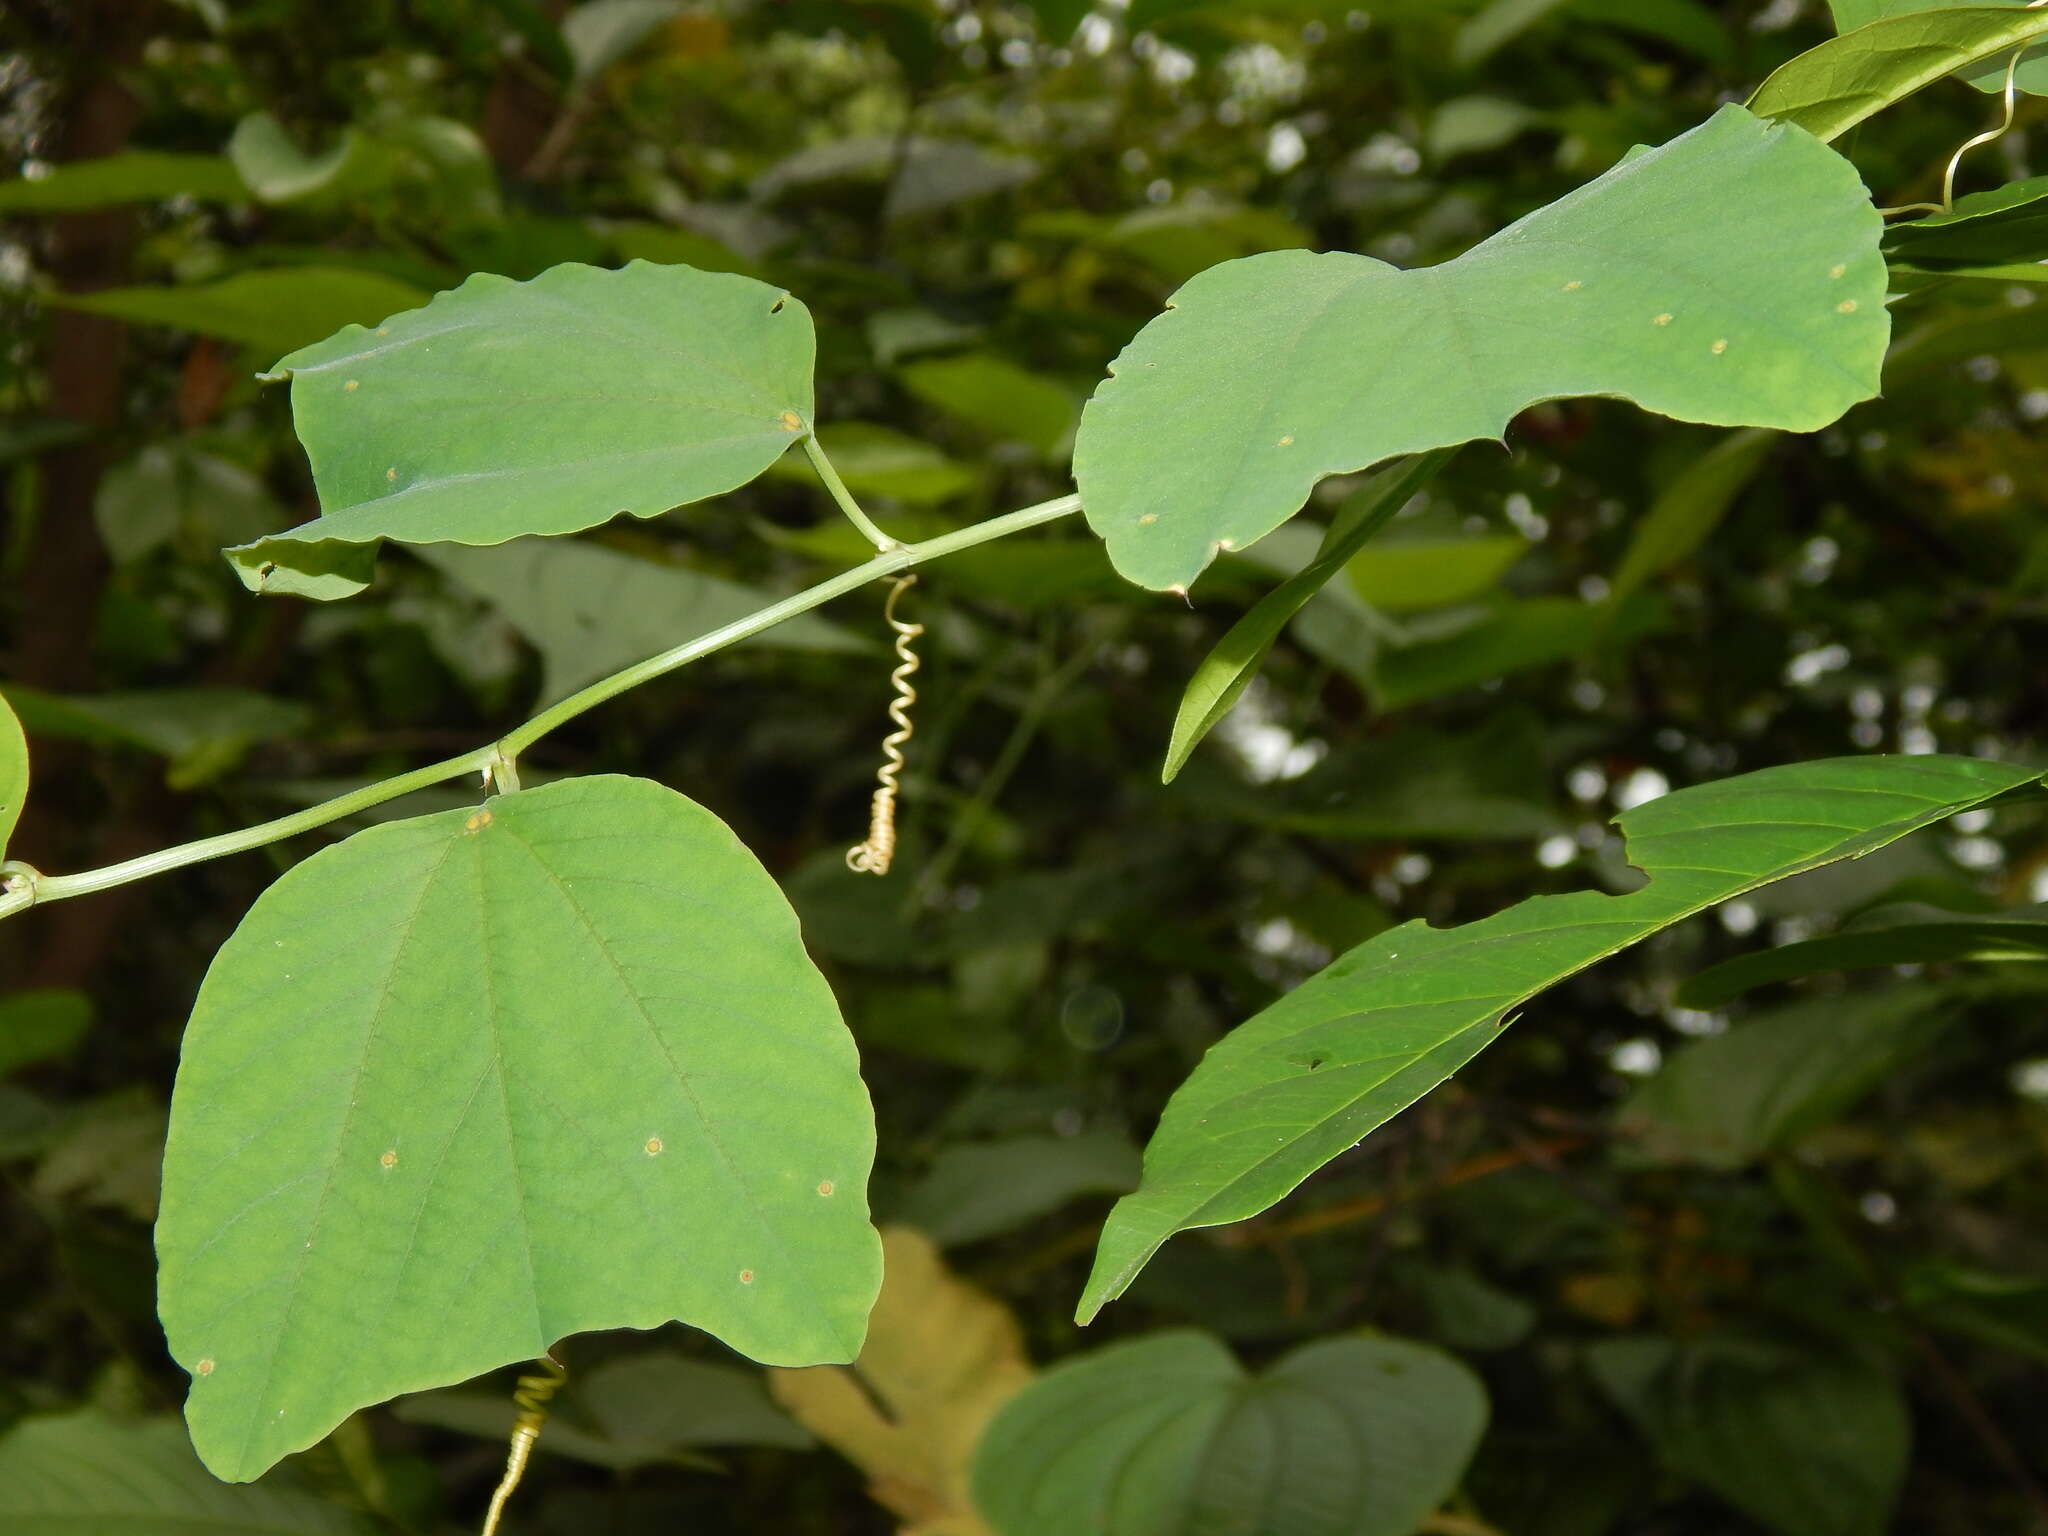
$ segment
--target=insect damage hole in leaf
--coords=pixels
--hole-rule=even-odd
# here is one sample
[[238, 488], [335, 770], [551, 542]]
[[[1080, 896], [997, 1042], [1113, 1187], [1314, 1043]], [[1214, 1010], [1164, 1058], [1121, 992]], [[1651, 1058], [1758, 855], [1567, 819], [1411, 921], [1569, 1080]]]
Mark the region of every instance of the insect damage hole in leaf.
[[[1125, 578], [1154, 590], [1184, 590], [1226, 541], [1243, 548], [1294, 514], [1320, 478], [1503, 432], [1516, 413], [1545, 399], [1614, 395], [1666, 416], [1715, 425], [1817, 430], [1874, 393], [1889, 332], [1880, 221], [1853, 166], [1807, 134], [1732, 106], [1663, 146], [1632, 155], [1608, 173], [1441, 266], [1405, 271], [1347, 252], [1278, 251], [1219, 264], [1193, 278], [1124, 350], [1085, 408], [1074, 468], [1089, 521]], [[1713, 221], [1697, 217], [1702, 205], [1728, 211]]]

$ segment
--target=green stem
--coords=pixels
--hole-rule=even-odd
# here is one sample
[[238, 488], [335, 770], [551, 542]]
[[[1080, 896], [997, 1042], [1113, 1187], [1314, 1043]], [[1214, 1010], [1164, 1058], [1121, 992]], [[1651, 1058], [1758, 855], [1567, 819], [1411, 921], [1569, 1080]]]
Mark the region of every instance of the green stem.
[[268, 822], [73, 875], [44, 876], [18, 863], [0, 868], [9, 879], [0, 899], [0, 919], [34, 904], [87, 894], [209, 860], [254, 849], [359, 813], [404, 794], [473, 773], [505, 768], [544, 735], [616, 695], [849, 593], [874, 580], [1078, 512], [1081, 498], [1070, 494], [912, 545], [893, 545], [870, 561], [592, 684], [548, 708], [500, 740]]
[[835, 502], [861, 533], [883, 553], [903, 548], [901, 544], [884, 533], [864, 512], [830, 461], [813, 431], [803, 439], [804, 451]]

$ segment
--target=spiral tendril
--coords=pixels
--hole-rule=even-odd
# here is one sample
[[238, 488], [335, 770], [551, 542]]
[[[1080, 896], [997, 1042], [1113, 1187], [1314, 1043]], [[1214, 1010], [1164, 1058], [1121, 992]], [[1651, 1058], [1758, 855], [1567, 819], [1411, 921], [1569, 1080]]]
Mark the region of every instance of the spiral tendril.
[[910, 680], [921, 664], [910, 642], [924, 632], [924, 626], [899, 619], [895, 611], [902, 593], [917, 580], [913, 575], [898, 578], [885, 603], [884, 618], [897, 637], [893, 646], [900, 661], [889, 678], [896, 695], [887, 710], [896, 727], [882, 742], [883, 763], [877, 772], [878, 785], [872, 797], [870, 827], [866, 840], [847, 851], [847, 867], [857, 872], [885, 875], [893, 862], [896, 843], [895, 811], [905, 759], [902, 747], [912, 738], [914, 727], [909, 712], [918, 695]]
[[[1953, 210], [1955, 184], [1962, 161], [1972, 150], [1999, 140], [2013, 128], [2017, 112], [2017, 70], [2029, 49], [2030, 45], [2015, 50], [2007, 61], [2002, 88], [2003, 111], [2000, 122], [1992, 128], [1972, 137], [1956, 149], [1945, 167], [1941, 203], [1917, 203], [1879, 209], [1880, 216], [1888, 218], [1907, 213], [1925, 212], [1944, 216]], [[2034, 9], [2048, 4], [2048, 0], [2027, 0], [2026, 9]]]
[[541, 1357], [542, 1371], [519, 1376], [514, 1393], [514, 1405], [519, 1411], [510, 1440], [505, 1471], [492, 1496], [480, 1536], [495, 1536], [504, 1508], [521, 1481], [533, 1447], [548, 1417], [548, 1404], [568, 1376], [565, 1366], [550, 1353]]

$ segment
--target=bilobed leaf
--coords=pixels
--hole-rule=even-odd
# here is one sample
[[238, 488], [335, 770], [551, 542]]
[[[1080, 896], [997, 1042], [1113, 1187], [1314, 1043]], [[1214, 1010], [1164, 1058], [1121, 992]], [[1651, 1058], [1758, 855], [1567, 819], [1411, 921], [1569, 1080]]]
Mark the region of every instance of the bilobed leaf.
[[194, 1376], [186, 1413], [199, 1452], [217, 1476], [246, 1480], [366, 1405], [528, 1359], [577, 1330], [690, 1322], [756, 1359], [791, 1364], [852, 1358], [880, 1275], [864, 1197], [875, 1134], [852, 1043], [781, 894], [721, 821], [649, 780], [604, 776], [567, 780], [459, 810], [372, 827], [298, 865], [265, 893], [214, 961], [196, 1003], [176, 1084], [157, 1236], [160, 1310], [173, 1356]]
[[148, 151], [130, 151], [98, 158], [61, 164], [36, 179], [23, 178], [0, 183], [0, 214], [34, 213], [51, 214], [136, 202], [154, 202], [185, 194], [206, 201], [242, 201], [249, 193], [231, 163], [219, 156]]
[[9, 700], [0, 695], [0, 856], [3, 856], [24, 808], [30, 785], [30, 762], [26, 738], [21, 724]]
[[1706, 1485], [1781, 1536], [1882, 1536], [1889, 1524], [1910, 1453], [1911, 1422], [1897, 1378], [1841, 1346], [1798, 1352], [1770, 1341], [1711, 1336], [1682, 1346], [1654, 1338], [1608, 1339], [1592, 1345], [1586, 1355], [1594, 1377], [1640, 1427], [1670, 1469]]
[[810, 429], [814, 338], [808, 310], [783, 291], [739, 275], [635, 262], [615, 272], [568, 263], [521, 284], [485, 273], [371, 329], [355, 326], [279, 361], [275, 373], [291, 378], [295, 424], [310, 457], [324, 515], [297, 528], [227, 552], [252, 589], [328, 598], [351, 586], [351, 570], [328, 546], [370, 546], [382, 539], [491, 546], [525, 534], [567, 534], [627, 513], [642, 518], [734, 489], [756, 477]]
[[46, 302], [141, 324], [171, 327], [274, 351], [296, 347], [345, 325], [371, 320], [420, 303], [426, 295], [412, 285], [375, 272], [343, 267], [296, 266], [243, 272], [213, 281], [172, 286], [136, 286], [43, 296]]
[[1610, 602], [1621, 603], [1650, 579], [1689, 557], [1714, 531], [1734, 501], [1759, 470], [1772, 445], [1773, 435], [1755, 430], [1733, 434], [1686, 465], [1663, 490], [1637, 525], [1611, 585]]
[[2035, 177], [1957, 199], [1950, 212], [1888, 226], [1883, 244], [1889, 258], [1928, 268], [2034, 262], [2048, 253], [2048, 177]]
[[[773, 595], [724, 578], [578, 541], [531, 538], [483, 549], [447, 544], [421, 546], [415, 554], [491, 605], [541, 652], [544, 668], [541, 701], [557, 700], [588, 682], [761, 609], [775, 600]], [[811, 651], [859, 651], [871, 648], [865, 641], [814, 614], [804, 614], [743, 643]]]
[[[1990, 7], [2024, 8], [2029, 0], [1828, 0], [1837, 32], [1845, 34], [1883, 19], [1915, 13], [1964, 8], [1979, 9]], [[2048, 60], [2039, 48], [2030, 50], [2017, 72], [2016, 83], [2020, 89], [2038, 94], [2048, 91]], [[2001, 57], [1988, 65], [1959, 71], [1982, 91], [1991, 92], [2003, 90], [2007, 60]]]
[[1757, 987], [1823, 973], [1909, 964], [1972, 962], [2048, 961], [2048, 905], [1990, 913], [1957, 912], [1916, 904], [1901, 904], [1865, 913], [1836, 933], [1738, 956], [1689, 978], [1679, 989], [1676, 1001], [1689, 1008], [1711, 1009]]
[[901, 1536], [989, 1536], [970, 1499], [970, 1468], [989, 1419], [1033, 1379], [1019, 1324], [1004, 1304], [950, 1272], [932, 1241], [914, 1230], [893, 1226], [884, 1232], [884, 1277], [864, 1346], [853, 1366], [770, 1371], [770, 1392], [797, 1420], [862, 1470], [873, 1498], [906, 1521]]
[[182, 1426], [170, 1418], [125, 1421], [94, 1410], [27, 1418], [0, 1439], [0, 1526], [12, 1536], [165, 1536], [166, 1532], [219, 1533], [247, 1536], [367, 1536], [378, 1527], [356, 1512], [296, 1489], [280, 1477], [279, 1486], [234, 1487], [214, 1479], [194, 1455]]
[[1833, 139], [1867, 118], [1953, 72], [1987, 58], [2005, 55], [2048, 34], [2048, 11], [1982, 4], [1896, 14], [1850, 31], [1792, 59], [1767, 78], [1745, 105], [1756, 115], [1797, 125], [1825, 142]]
[[1147, 1152], [1142, 1186], [1111, 1213], [1078, 1314], [1084, 1322], [1124, 1289], [1174, 1232], [1244, 1219], [1271, 1205], [1325, 1163], [1431, 1090], [1496, 1038], [1508, 1012], [1558, 981], [1677, 921], [1767, 882], [1875, 850], [1921, 827], [2039, 778], [2038, 771], [1956, 756], [1848, 758], [1784, 766], [1674, 792], [1621, 815], [1631, 862], [1650, 878], [1641, 889], [1616, 897], [1593, 891], [1535, 897], [1488, 918], [1446, 931], [1411, 921], [1356, 948], [1217, 1043], [1170, 1100]]
[[[1246, 547], [1300, 509], [1316, 480], [1403, 455], [1501, 434], [1514, 414], [1541, 400], [1582, 395], [1620, 396], [1661, 414], [1712, 424], [1817, 430], [1875, 391], [1888, 332], [1878, 216], [1852, 166], [1802, 133], [1728, 105], [1703, 125], [1618, 167], [1442, 266], [1406, 272], [1352, 253], [1275, 252], [1226, 263], [1198, 275], [1126, 348], [1085, 408], [1074, 463], [1089, 520], [1127, 580], [1158, 590], [1185, 588], [1221, 550]], [[1724, 210], [1716, 220], [1696, 216], [1702, 204]]]
[[1737, 1169], [1842, 1115], [1930, 1043], [1963, 1006], [1951, 988], [1926, 983], [1805, 1000], [1746, 1019], [1724, 1033], [1688, 1042], [1616, 1110], [1616, 1128], [1632, 1161], [1682, 1163], [1722, 1170]]
[[1254, 1378], [1211, 1335], [1175, 1331], [1113, 1346], [1049, 1370], [1001, 1411], [984, 1437], [975, 1458], [975, 1501], [1000, 1536], [1086, 1531], [1101, 1536], [1190, 1536], [1219, 1530], [1292, 1536], [1407, 1536], [1454, 1489], [1487, 1421], [1488, 1403], [1479, 1378], [1455, 1359], [1427, 1346], [1389, 1338], [1339, 1337], [1305, 1345]]
[[1162, 783], [1174, 780], [1197, 745], [1233, 707], [1254, 678], [1280, 632], [1326, 584], [1345, 571], [1348, 562], [1450, 458], [1452, 450], [1436, 450], [1383, 476], [1347, 518], [1331, 526], [1316, 559], [1271, 591], [1231, 627], [1199, 665], [1186, 688], [1178, 709], [1161, 774]]

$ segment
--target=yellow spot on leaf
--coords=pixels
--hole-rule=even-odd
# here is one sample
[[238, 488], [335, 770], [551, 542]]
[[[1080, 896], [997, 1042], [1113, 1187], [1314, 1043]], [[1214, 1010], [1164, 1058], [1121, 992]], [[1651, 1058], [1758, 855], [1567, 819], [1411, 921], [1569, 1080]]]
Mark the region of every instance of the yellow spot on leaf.
[[665, 1145], [661, 1137], [650, 1137], [644, 1144], [643, 1150], [648, 1157], [658, 1156], [664, 1151]]
[[1278, 443], [1279, 446], [1291, 446], [1295, 440], [1292, 434], [1281, 436]]
[[779, 423], [785, 430], [793, 432], [802, 430], [803, 423], [800, 417], [793, 411], [786, 411], [779, 417]]
[[1831, 268], [1829, 273], [1830, 279], [1838, 280], [1846, 274], [1847, 268], [1846, 264], [1837, 264]]
[[381, 1166], [388, 1171], [395, 1168], [400, 1160], [396, 1149], [384, 1151], [379, 1160]]
[[494, 818], [492, 811], [487, 807], [471, 815], [465, 822], [465, 832], [474, 833], [491, 824]]
[[1564, 286], [1563, 291], [1568, 292], [1572, 292], [1580, 290], [1583, 286], [1582, 280], [1573, 279], [1567, 282]]
[[1845, 314], [1854, 313], [1858, 307], [1857, 301], [1850, 299], [1843, 301], [1836, 306], [1838, 313]]
[[820, 1196], [829, 1197], [834, 1193], [835, 1186], [832, 1180], [824, 1180], [817, 1185], [817, 1192]]
[[395, 467], [387, 468], [386, 476], [387, 482], [391, 482], [395, 483], [398, 473]]
[[749, 1285], [753, 1283], [755, 1277], [754, 1272], [750, 1269], [744, 1269], [739, 1272], [739, 1282], [744, 1285]]
[[377, 329], [376, 334], [380, 336], [384, 336], [390, 334], [389, 327], [381, 327]]
[[360, 386], [358, 380], [350, 379], [345, 382], [344, 387], [345, 392], [354, 392], [358, 390]]
[[1653, 323], [1659, 327], [1668, 326], [1672, 321], [1674, 317], [1669, 313], [1662, 313], [1654, 317]]
[[1727, 350], [1728, 342], [1724, 339], [1717, 339], [1712, 345], [1710, 351], [1717, 356], [1722, 355]]
[[212, 1357], [206, 1357], [197, 1362], [196, 1373], [200, 1376], [210, 1376], [216, 1368], [216, 1362]]

